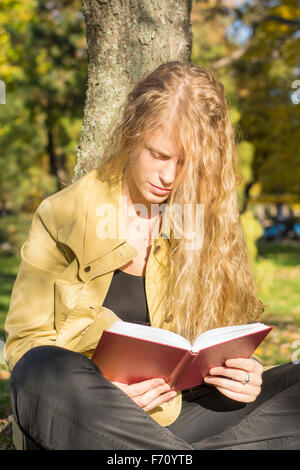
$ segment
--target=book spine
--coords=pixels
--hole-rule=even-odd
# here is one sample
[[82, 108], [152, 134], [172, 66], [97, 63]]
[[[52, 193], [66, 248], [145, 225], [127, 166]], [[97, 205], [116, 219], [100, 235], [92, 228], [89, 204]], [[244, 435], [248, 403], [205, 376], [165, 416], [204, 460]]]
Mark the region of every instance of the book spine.
[[168, 380], [168, 384], [172, 387], [175, 387], [178, 380], [182, 374], [194, 358], [195, 355], [190, 352], [191, 351], [186, 351], [186, 352], [177, 365], [170, 375]]

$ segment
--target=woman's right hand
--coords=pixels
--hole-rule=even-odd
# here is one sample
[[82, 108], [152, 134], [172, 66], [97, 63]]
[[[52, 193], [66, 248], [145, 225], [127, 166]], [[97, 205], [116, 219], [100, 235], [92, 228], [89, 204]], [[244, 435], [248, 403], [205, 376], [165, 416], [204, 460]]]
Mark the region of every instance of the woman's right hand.
[[154, 378], [134, 384], [128, 385], [123, 383], [115, 382], [111, 382], [129, 396], [133, 401], [145, 411], [149, 411], [158, 406], [170, 400], [176, 396], [177, 392], [172, 389], [163, 379], [159, 378]]

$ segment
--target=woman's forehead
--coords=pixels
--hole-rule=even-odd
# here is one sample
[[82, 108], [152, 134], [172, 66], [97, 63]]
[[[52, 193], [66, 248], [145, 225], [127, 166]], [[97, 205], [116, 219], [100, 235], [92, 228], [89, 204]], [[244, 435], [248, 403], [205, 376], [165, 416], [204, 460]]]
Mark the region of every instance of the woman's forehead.
[[147, 133], [144, 140], [146, 146], [155, 152], [169, 157], [178, 156], [178, 155], [182, 156], [183, 149], [182, 146], [176, 137], [172, 129], [166, 127], [162, 127], [154, 131]]

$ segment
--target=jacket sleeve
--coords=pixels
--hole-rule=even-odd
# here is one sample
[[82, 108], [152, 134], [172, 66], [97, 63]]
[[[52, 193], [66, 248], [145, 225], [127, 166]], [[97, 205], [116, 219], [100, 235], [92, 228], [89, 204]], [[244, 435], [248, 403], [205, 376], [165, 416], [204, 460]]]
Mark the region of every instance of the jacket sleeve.
[[5, 321], [6, 341], [4, 353], [10, 371], [21, 356], [30, 349], [36, 346], [54, 344], [57, 336], [54, 323], [54, 283], [57, 276], [64, 270], [68, 263], [57, 243], [57, 232], [54, 214], [49, 201], [45, 198], [34, 213], [28, 237], [21, 247], [21, 261], [11, 295], [9, 310]]

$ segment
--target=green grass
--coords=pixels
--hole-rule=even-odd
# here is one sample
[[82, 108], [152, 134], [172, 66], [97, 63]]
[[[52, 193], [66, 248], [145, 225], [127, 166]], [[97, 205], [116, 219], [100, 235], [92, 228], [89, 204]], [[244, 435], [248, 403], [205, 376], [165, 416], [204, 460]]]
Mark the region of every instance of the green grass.
[[9, 303], [12, 289], [17, 273], [20, 262], [20, 249], [23, 243], [27, 238], [33, 214], [31, 213], [21, 213], [19, 214], [0, 217], [0, 244], [9, 244], [5, 246], [5, 250], [0, 251], [0, 339], [5, 337], [4, 328], [4, 321], [9, 307]]
[[5, 318], [9, 308], [10, 298], [14, 282], [17, 274], [20, 261], [20, 250], [21, 246], [28, 234], [32, 217], [32, 214], [22, 214], [15, 216], [10, 216], [0, 217], [0, 244], [10, 242], [0, 253], [0, 450], [14, 449], [12, 441], [11, 418], [11, 413], [9, 395], [9, 373], [6, 365], [3, 364], [3, 359], [1, 347], [1, 341], [5, 341], [5, 335], [4, 326]]
[[258, 294], [259, 298], [267, 306], [263, 316], [263, 321], [274, 326], [273, 330], [257, 351], [265, 365], [280, 364], [291, 361], [295, 358], [295, 354], [300, 358], [300, 293], [299, 287], [300, 271], [300, 243], [292, 242], [287, 242], [274, 244], [268, 242], [258, 243], [258, 257], [256, 265]]
[[[9, 306], [10, 297], [14, 281], [16, 277], [19, 263], [20, 263], [20, 258], [13, 255], [13, 256], [0, 257], [0, 340], [5, 341], [4, 322]], [[11, 416], [9, 394], [9, 374], [6, 365], [3, 365], [3, 358], [2, 351], [0, 351], [0, 449], [13, 449], [10, 416]]]
[[4, 216], [0, 217], [0, 243], [9, 242], [11, 246], [7, 254], [13, 254], [18, 255], [20, 247], [27, 237], [33, 215], [33, 213], [20, 213], [20, 214]]
[[14, 282], [16, 278], [17, 273], [20, 262], [20, 256], [7, 256], [5, 257], [0, 257], [0, 339], [5, 339], [4, 324], [5, 319], [9, 306], [10, 298]]
[[[4, 257], [0, 257], [0, 340], [5, 341], [4, 322], [9, 306], [11, 292], [18, 268], [20, 257], [14, 256], [8, 256]], [[2, 351], [0, 351], [0, 449], [8, 449], [12, 448], [11, 424], [9, 418], [11, 414], [9, 396], [9, 374], [6, 365], [3, 364], [4, 361]]]
[[261, 293], [261, 301], [271, 304], [270, 308], [271, 312], [275, 314], [285, 321], [293, 321], [300, 326], [300, 292], [299, 288], [300, 272], [300, 244], [292, 246], [286, 245], [277, 245], [263, 244], [259, 246], [259, 254], [257, 264], [267, 261], [272, 267], [272, 278], [266, 291]]

